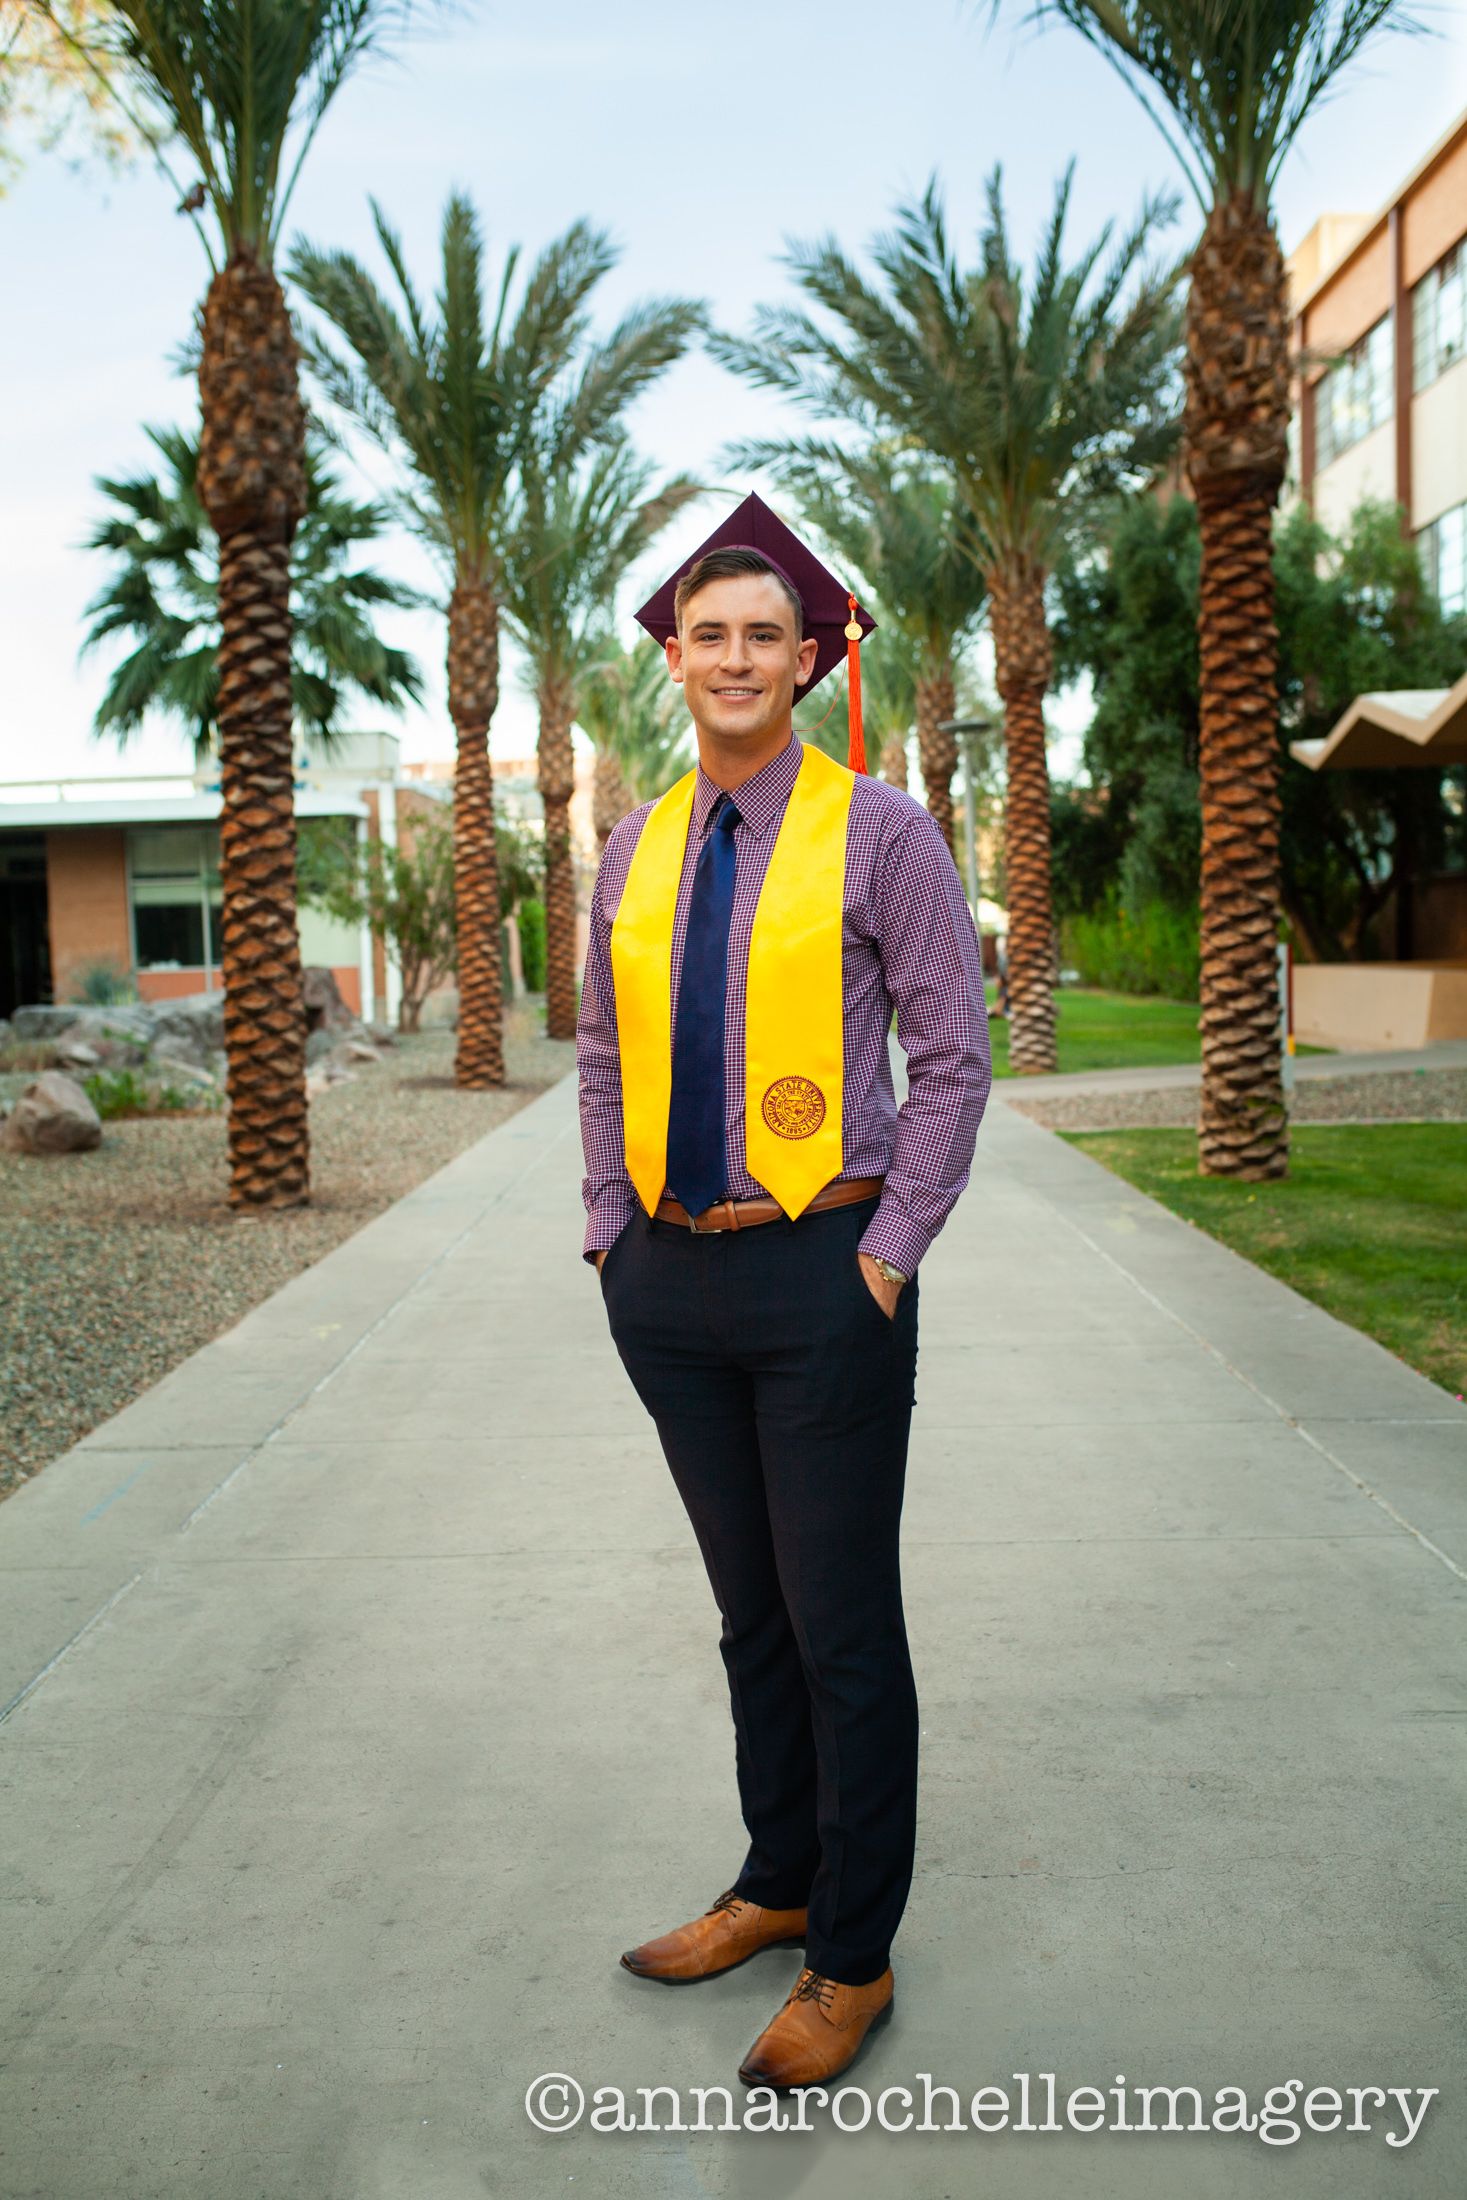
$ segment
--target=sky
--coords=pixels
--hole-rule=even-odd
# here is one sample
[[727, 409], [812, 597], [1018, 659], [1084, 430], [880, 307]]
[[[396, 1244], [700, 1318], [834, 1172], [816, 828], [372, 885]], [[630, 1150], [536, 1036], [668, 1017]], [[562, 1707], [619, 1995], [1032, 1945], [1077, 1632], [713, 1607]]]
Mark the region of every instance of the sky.
[[[453, 11], [350, 81], [327, 116], [291, 206], [286, 233], [374, 258], [368, 196], [382, 202], [424, 290], [433, 288], [442, 200], [454, 186], [470, 192], [482, 214], [494, 275], [507, 244], [534, 253], [581, 216], [609, 230], [622, 255], [599, 295], [602, 326], [649, 294], [704, 298], [718, 326], [742, 331], [755, 305], [791, 295], [780, 258], [786, 239], [831, 235], [857, 251], [935, 171], [946, 189], [952, 233], [966, 248], [981, 219], [984, 178], [1000, 163], [1013, 238], [1031, 249], [1068, 160], [1077, 162], [1069, 241], [1078, 249], [1108, 220], [1127, 221], [1145, 192], [1183, 182], [1164, 141], [1112, 69], [1073, 31], [955, 0], [853, 1], [840, 8], [751, 0], [735, 9], [570, 0], [542, 13], [460, 0]], [[0, 257], [8, 306], [0, 336], [0, 781], [117, 770], [118, 751], [89, 730], [113, 659], [77, 659], [86, 602], [106, 580], [106, 559], [81, 547], [102, 506], [94, 481], [149, 465], [144, 423], [191, 423], [194, 389], [170, 364], [208, 279], [201, 247], [172, 186], [146, 165], [121, 175], [37, 153], [0, 203]], [[1286, 252], [1324, 211], [1373, 211], [1467, 104], [1467, 49], [1454, 11], [1438, 10], [1438, 36], [1382, 38], [1307, 124], [1280, 177], [1275, 206]], [[719, 483], [718, 451], [731, 438], [790, 425], [783, 408], [698, 355], [683, 362], [641, 404], [631, 421], [638, 443], [660, 465]], [[395, 613], [383, 630], [422, 658], [428, 693], [397, 725], [408, 760], [451, 756], [438, 614]], [[510, 665], [492, 742], [497, 756], [531, 754], [535, 717]], [[129, 747], [125, 771], [190, 769], [184, 737], [157, 723]], [[729, 506], [721, 496], [698, 506], [638, 579], [648, 588]], [[426, 588], [436, 581], [416, 545], [398, 536], [380, 548], [379, 563]], [[1187, 199], [1171, 240], [1180, 251], [1199, 222]]]

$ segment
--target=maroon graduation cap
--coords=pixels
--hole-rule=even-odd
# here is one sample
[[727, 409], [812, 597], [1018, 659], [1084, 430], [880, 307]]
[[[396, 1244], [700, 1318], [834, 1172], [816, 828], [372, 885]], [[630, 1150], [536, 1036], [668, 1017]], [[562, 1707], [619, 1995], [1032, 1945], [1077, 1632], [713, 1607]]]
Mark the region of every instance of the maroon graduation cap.
[[850, 768], [866, 770], [861, 720], [859, 644], [877, 623], [758, 495], [751, 493], [684, 561], [677, 570], [634, 615], [645, 631], [662, 645], [676, 634], [675, 593], [679, 581], [703, 556], [716, 549], [730, 547], [753, 548], [792, 585], [802, 604], [805, 637], [817, 639], [817, 653], [810, 679], [796, 688], [796, 702], [804, 698], [845, 658], [849, 669]]

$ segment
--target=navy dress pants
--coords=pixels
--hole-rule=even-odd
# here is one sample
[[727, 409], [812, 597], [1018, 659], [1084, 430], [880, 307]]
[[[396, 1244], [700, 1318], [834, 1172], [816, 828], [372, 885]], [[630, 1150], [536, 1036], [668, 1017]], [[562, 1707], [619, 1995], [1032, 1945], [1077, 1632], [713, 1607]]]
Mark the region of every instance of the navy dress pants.
[[860, 1272], [856, 1247], [876, 1207], [874, 1202], [708, 1236], [637, 1216], [604, 1260], [601, 1278], [615, 1344], [658, 1433], [696, 1535], [723, 1623], [722, 1648], [731, 1694], [740, 1800], [751, 1843], [735, 1891], [766, 1908], [809, 1907], [806, 1962], [841, 1984], [865, 1985], [883, 1974], [910, 1886], [915, 1839], [918, 1715], [901, 1600], [898, 1539], [917, 1349], [917, 1281], [903, 1288], [894, 1321], [881, 1311]]

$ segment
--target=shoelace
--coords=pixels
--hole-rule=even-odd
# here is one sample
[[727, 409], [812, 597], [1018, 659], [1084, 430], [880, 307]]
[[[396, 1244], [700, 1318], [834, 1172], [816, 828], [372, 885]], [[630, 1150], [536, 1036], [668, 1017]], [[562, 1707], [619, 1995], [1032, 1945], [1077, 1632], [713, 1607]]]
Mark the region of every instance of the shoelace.
[[823, 2015], [829, 2015], [836, 1990], [836, 1982], [806, 1968], [802, 1973], [789, 2000], [815, 2001], [819, 2006]]
[[731, 1888], [719, 1896], [706, 1914], [711, 1917], [721, 1913], [733, 1914], [745, 1906], [744, 1899], [738, 1896]]

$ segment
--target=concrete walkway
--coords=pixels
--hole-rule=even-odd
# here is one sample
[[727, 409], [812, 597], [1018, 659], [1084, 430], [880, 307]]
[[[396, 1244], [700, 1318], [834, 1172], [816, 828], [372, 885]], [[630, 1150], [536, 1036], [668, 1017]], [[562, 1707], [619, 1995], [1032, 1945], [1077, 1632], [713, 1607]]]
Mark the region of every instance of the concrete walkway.
[[[1380, 1351], [996, 1103], [972, 1188], [923, 1271], [923, 1347], [907, 1523], [909, 1606], [925, 1733], [919, 1870], [898, 1952], [898, 2010], [850, 2075], [873, 2097], [924, 2072], [971, 2095], [1031, 2073], [1034, 2125], [1053, 2071], [1062, 2103], [1079, 2086], [1236, 2086], [1364, 2087], [1364, 2131], [1265, 2145], [1256, 2132], [835, 2132], [819, 2108], [808, 2135], [673, 2131], [664, 2094], [646, 2131], [540, 2133], [522, 2103], [537, 2074], [636, 2091], [722, 2085], [796, 1973], [788, 1950], [697, 1988], [659, 1989], [617, 1969], [620, 1948], [703, 1907], [735, 1873], [742, 1846], [714, 1613], [690, 1533], [606, 1336], [594, 1277], [577, 1262], [579, 1159], [570, 1084], [547, 1095], [277, 1296], [0, 1508], [6, 1838], [0, 2193], [14, 2200], [461, 2200], [576, 2192], [733, 2200], [1180, 2199], [1460, 2194], [1467, 2162], [1462, 2030], [1467, 1414]], [[1440, 2088], [1409, 2150], [1393, 2089]]]

